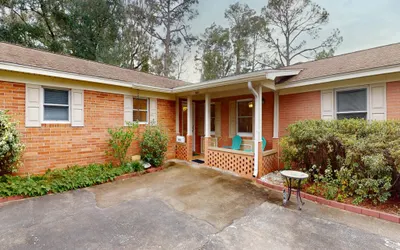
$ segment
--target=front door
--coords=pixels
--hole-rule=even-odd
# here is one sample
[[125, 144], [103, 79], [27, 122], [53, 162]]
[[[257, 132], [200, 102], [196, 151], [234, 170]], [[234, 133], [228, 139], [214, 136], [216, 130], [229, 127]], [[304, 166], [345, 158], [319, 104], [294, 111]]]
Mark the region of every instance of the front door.
[[[186, 136], [187, 132], [187, 103], [185, 102], [183, 102], [182, 107], [182, 135]], [[193, 150], [194, 152], [195, 150], [195, 112], [195, 104], [196, 103], [192, 102], [192, 138], [193, 146], [192, 144]]]

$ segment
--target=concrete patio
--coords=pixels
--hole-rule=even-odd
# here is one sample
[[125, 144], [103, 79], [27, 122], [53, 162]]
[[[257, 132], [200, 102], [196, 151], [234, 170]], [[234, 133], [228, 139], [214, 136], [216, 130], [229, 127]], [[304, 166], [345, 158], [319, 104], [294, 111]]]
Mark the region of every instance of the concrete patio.
[[294, 202], [285, 208], [281, 206], [281, 193], [263, 188], [246, 179], [240, 178], [208, 168], [186, 166], [182, 164], [177, 164], [162, 171], [135, 178], [100, 185], [95, 187], [4, 204], [0, 208], [0, 249], [235, 249], [400, 249], [400, 225], [315, 204], [307, 201], [302, 212], [297, 210]]

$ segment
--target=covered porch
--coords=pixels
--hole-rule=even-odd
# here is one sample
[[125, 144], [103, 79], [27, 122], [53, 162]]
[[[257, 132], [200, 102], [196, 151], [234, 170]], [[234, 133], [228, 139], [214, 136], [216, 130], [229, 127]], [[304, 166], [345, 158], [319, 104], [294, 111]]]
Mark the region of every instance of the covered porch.
[[[263, 72], [256, 75], [244, 74], [241, 78], [233, 77], [217, 80], [208, 84], [194, 85], [192, 90], [183, 92], [178, 95], [176, 101], [176, 131], [178, 140], [176, 148], [176, 158], [189, 161], [199, 158], [203, 160], [206, 165], [234, 172], [243, 177], [250, 178], [258, 178], [279, 168], [278, 160], [279, 156], [279, 136], [278, 132], [279, 126], [279, 93], [275, 89], [276, 75], [268, 77], [267, 73]], [[232, 150], [233, 144], [237, 144]], [[239, 140], [240, 146], [237, 146]]]

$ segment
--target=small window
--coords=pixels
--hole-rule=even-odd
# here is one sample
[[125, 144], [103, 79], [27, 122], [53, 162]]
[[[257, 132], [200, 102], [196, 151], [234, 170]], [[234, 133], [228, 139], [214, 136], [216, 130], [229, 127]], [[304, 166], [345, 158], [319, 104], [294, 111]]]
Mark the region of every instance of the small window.
[[238, 133], [247, 134], [252, 134], [252, 127], [253, 113], [253, 104], [252, 100], [238, 100], [237, 103], [237, 131]]
[[340, 91], [336, 92], [337, 111], [336, 113], [337, 119], [348, 119], [352, 118], [367, 119], [368, 108], [367, 107], [367, 88], [352, 90]]
[[69, 90], [64, 90], [48, 89], [44, 88], [44, 104], [43, 102], [44, 109], [43, 114], [44, 112], [44, 121], [54, 121], [59, 122], [57, 121], [68, 122], [69, 120]]
[[211, 133], [214, 134], [215, 134], [215, 104], [211, 104], [211, 121], [210, 119], [211, 127]]
[[138, 98], [134, 98], [133, 101], [133, 121], [141, 123], [147, 123], [148, 121], [148, 99]]

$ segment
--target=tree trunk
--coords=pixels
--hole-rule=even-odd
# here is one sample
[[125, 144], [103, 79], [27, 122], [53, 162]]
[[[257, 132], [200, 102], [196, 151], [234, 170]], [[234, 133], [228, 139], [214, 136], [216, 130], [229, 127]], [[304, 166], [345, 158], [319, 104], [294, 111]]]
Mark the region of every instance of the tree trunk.
[[164, 43], [165, 49], [163, 67], [163, 73], [165, 77], [168, 77], [169, 75], [169, 65], [170, 51], [171, 35], [171, 31], [170, 12], [170, 1], [168, 1], [168, 5], [167, 9], [168, 13], [167, 15], [166, 30], [166, 34], [165, 45]]

